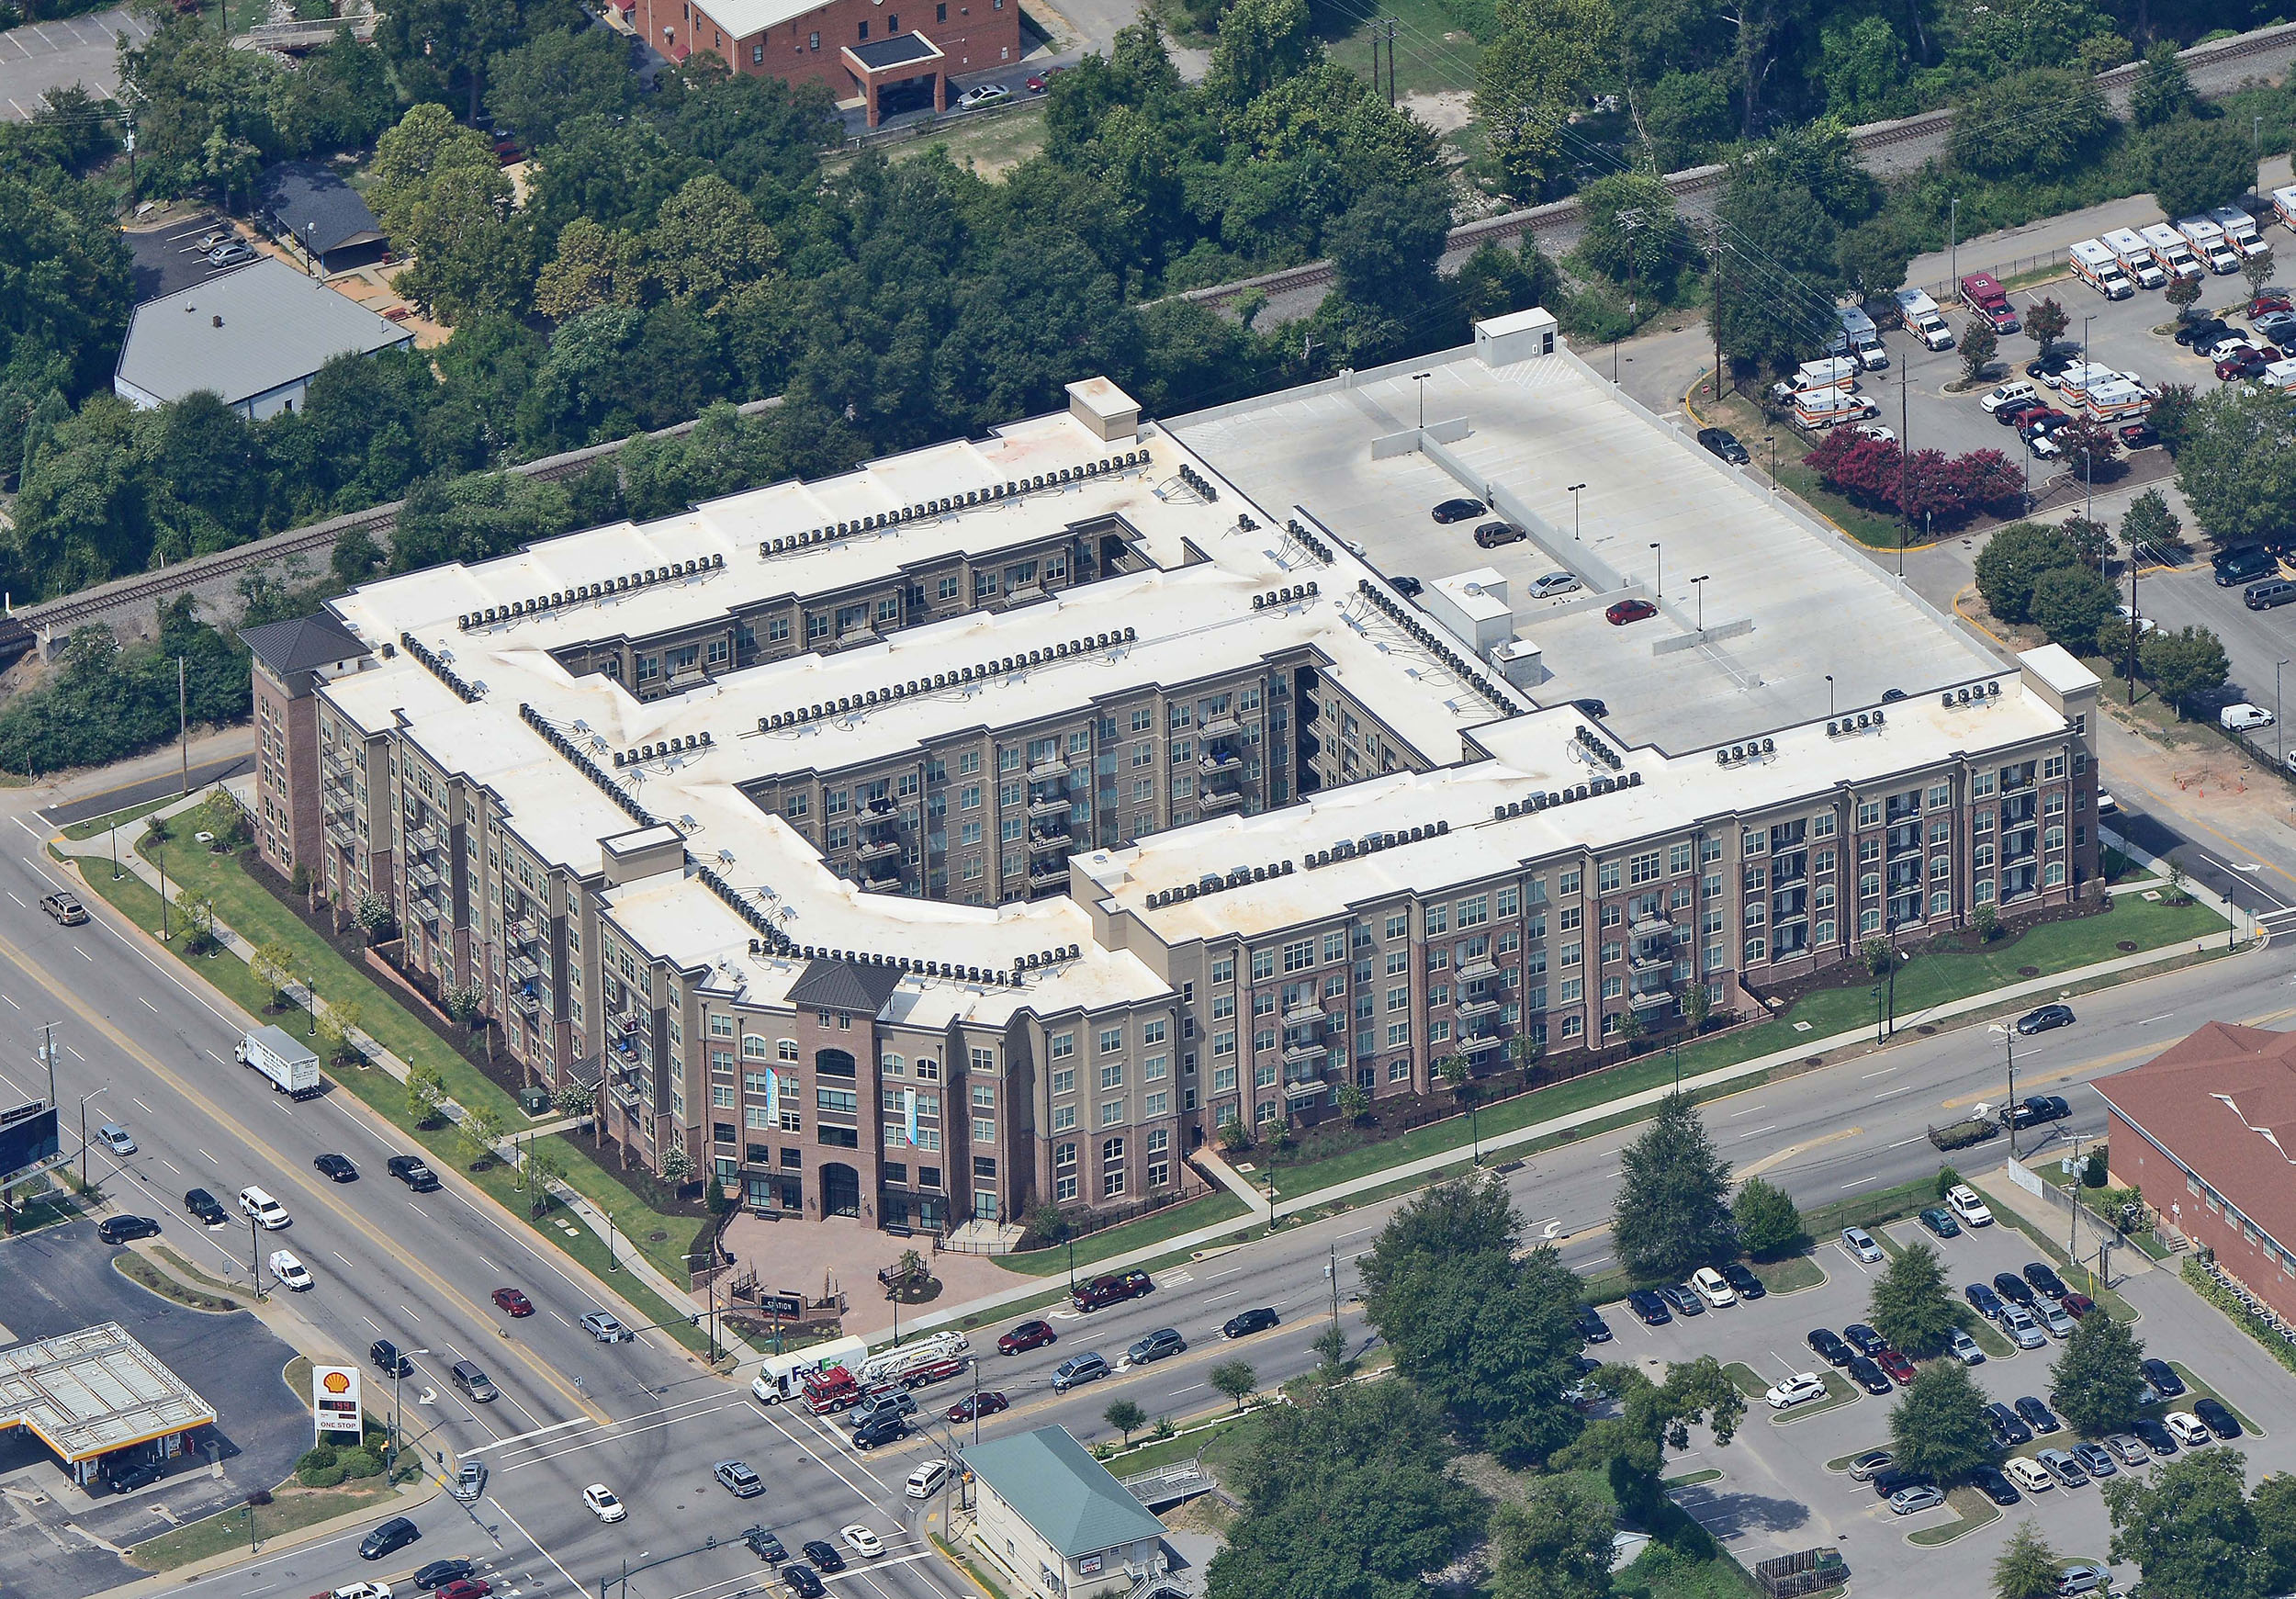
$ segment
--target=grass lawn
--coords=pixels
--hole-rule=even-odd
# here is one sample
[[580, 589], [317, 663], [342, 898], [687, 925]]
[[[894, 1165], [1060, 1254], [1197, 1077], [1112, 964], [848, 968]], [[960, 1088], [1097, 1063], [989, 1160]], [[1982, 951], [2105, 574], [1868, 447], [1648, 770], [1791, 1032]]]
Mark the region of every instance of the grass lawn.
[[[1202, 1429], [1171, 1439], [1149, 1443], [1129, 1452], [1114, 1456], [1105, 1462], [1110, 1471], [1120, 1478], [1148, 1472], [1206, 1454], [1232, 1433], [1247, 1435], [1258, 1425], [1259, 1411], [1255, 1410], [1232, 1414]], [[1224, 1452], [1231, 1455], [1243, 1447], [1244, 1437], [1230, 1440]]]
[[1827, 1281], [1827, 1273], [1812, 1256], [1805, 1254], [1773, 1262], [1753, 1263], [1750, 1268], [1771, 1295], [1786, 1294], [1817, 1287]]
[[272, 1537], [348, 1513], [383, 1504], [395, 1496], [380, 1475], [321, 1490], [305, 1489], [291, 1478], [273, 1492], [273, 1503], [257, 1507], [242, 1504], [174, 1528], [129, 1550], [129, 1562], [149, 1571], [164, 1571], [249, 1545], [251, 1514], [256, 1540]]
[[[2119, 957], [2122, 940], [2147, 950], [2223, 930], [2223, 919], [2198, 904], [2174, 907], [2128, 895], [2110, 912], [2037, 927], [1980, 951], [1921, 956], [1902, 964], [1896, 977], [1896, 1012], [1902, 1027], [1920, 1009], [2017, 983], [2021, 966], [2058, 973]], [[1693, 1089], [1696, 1075], [1874, 1023], [1870, 984], [1861, 971], [1846, 986], [1810, 993], [1783, 1015], [1681, 1048], [1681, 1070], [1685, 1089]], [[1479, 1114], [1480, 1134], [1486, 1139], [1546, 1120], [1579, 1112], [1672, 1081], [1676, 1070], [1671, 1053], [1660, 1049], [1614, 1066], [1491, 1105]], [[1278, 1193], [1304, 1195], [1420, 1158], [1468, 1150], [1474, 1136], [1468, 1116], [1454, 1116], [1411, 1130], [1401, 1135], [1298, 1165], [1275, 1162]], [[1270, 1156], [1255, 1151], [1254, 1181], [1264, 1188]], [[1622, 1112], [1626, 1120], [1643, 1120], [1647, 1111]], [[1741, 1079], [1731, 1089], [1753, 1085]]]
[[1964, 1486], [1947, 1490], [1947, 1507], [1956, 1513], [1956, 1519], [1949, 1523], [1923, 1528], [1911, 1534], [1908, 1541], [1918, 1546], [1933, 1547], [1948, 1543], [2000, 1519], [2000, 1511], [1989, 1499], [1974, 1488]]
[[211, 1294], [176, 1280], [148, 1258], [131, 1250], [113, 1256], [113, 1268], [147, 1289], [185, 1307], [206, 1312], [231, 1312], [240, 1308], [236, 1300]]
[[2125, 1324], [2140, 1321], [2141, 1315], [2118, 1291], [2097, 1285], [2088, 1270], [2072, 1265], [2062, 1241], [2052, 1237], [2016, 1211], [2005, 1206], [1993, 1206], [1996, 1219], [2014, 1226], [2040, 1247], [2051, 1264], [2067, 1275], [2069, 1287], [2085, 1288], [2096, 1302]]
[[1935, 1203], [1934, 1179], [1919, 1179], [1828, 1203], [1803, 1213], [1805, 1227], [1813, 1237], [1823, 1242], [1837, 1237], [1842, 1229], [1854, 1226], [1873, 1230]]
[[1709, 1559], [1693, 1560], [1662, 1544], [1652, 1543], [1636, 1561], [1615, 1575], [1613, 1591], [1616, 1599], [1761, 1599], [1761, 1592], [1739, 1564], [1719, 1549]]
[[[1047, 140], [1042, 99], [1034, 99], [1019, 107], [985, 116], [968, 115], [937, 126], [933, 132], [880, 147], [889, 162], [898, 163], [940, 150], [960, 169], [970, 167], [985, 178], [995, 179], [1044, 151]], [[823, 163], [825, 173], [840, 170], [850, 165], [850, 158], [838, 158]]]
[[[321, 997], [357, 1002], [364, 1030], [403, 1058], [437, 1064], [458, 1103], [491, 1105], [512, 1129], [529, 1122], [514, 1102], [244, 876], [228, 856], [214, 856], [195, 842], [187, 851], [179, 840], [165, 848], [172, 880], [180, 858], [188, 882], [206, 894], [208, 883], [238, 892], [230, 907], [217, 892], [218, 914], [235, 930], [256, 940], [295, 935], [295, 946], [310, 963]], [[564, 1136], [543, 1141], [565, 1166], [568, 1183], [614, 1218], [614, 1224], [675, 1283], [686, 1274], [681, 1256], [699, 1232], [692, 1219], [662, 1217], [599, 1166], [587, 1148]], [[514, 1189], [512, 1169], [497, 1161], [477, 1173], [469, 1170], [453, 1126], [412, 1132], [404, 1086], [377, 1067], [330, 1070], [329, 1082], [361, 1098], [438, 1165], [455, 1165], [513, 1214], [527, 1219], [525, 1195]], [[169, 947], [247, 1012], [259, 1016], [271, 995], [243, 963], [229, 955], [186, 958], [179, 941]], [[129, 874], [114, 883], [100, 866], [83, 873], [87, 885], [146, 929], [158, 926], [158, 895], [141, 879]], [[606, 1280], [607, 1244], [579, 1222], [575, 1233], [528, 1218], [529, 1223], [602, 1281]], [[654, 1323], [686, 1315], [624, 1272], [612, 1277], [616, 1290]], [[682, 1346], [705, 1348], [708, 1334], [678, 1320], [668, 1330]], [[276, 922], [257, 920], [267, 908]], [[669, 1233], [667, 1240], [651, 1240], [654, 1232]]]
[[[1393, 58], [1398, 91], [1404, 96], [1474, 89], [1481, 46], [1437, 0], [1390, 0], [1375, 6], [1370, 0], [1319, 0], [1313, 10], [1315, 24], [1331, 60], [1369, 80], [1372, 66], [1371, 19], [1396, 21]], [[1384, 84], [1386, 66], [1383, 47], [1379, 72]]]
[[175, 801], [180, 796], [170, 794], [129, 806], [105, 816], [88, 818], [71, 824], [62, 829], [62, 836], [76, 841], [97, 836], [122, 823], [142, 816]]
[[[1087, 1262], [1109, 1258], [1245, 1214], [1246, 1207], [1239, 1197], [1223, 1188], [1193, 1200], [1076, 1240], [1075, 1263], [1080, 1272]], [[1041, 1277], [1067, 1274], [1072, 1259], [1064, 1246], [994, 1256], [999, 1266], [1021, 1275]]]

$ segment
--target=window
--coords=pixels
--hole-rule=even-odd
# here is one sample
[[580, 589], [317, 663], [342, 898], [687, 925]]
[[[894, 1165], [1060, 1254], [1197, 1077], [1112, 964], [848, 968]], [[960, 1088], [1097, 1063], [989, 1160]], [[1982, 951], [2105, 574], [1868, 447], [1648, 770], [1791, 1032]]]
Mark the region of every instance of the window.
[[1460, 930], [1481, 925], [1488, 920], [1488, 895], [1478, 895], [1458, 901], [1456, 925]]
[[1406, 915], [1390, 915], [1386, 918], [1384, 931], [1385, 938], [1391, 940], [1404, 938], [1408, 932], [1408, 919]]
[[1598, 865], [1598, 892], [1605, 893], [1616, 890], [1621, 885], [1621, 868], [1618, 862], [1605, 862]]
[[1301, 940], [1283, 945], [1283, 970], [1288, 973], [1307, 969], [1314, 964], [1313, 940]]
[[1271, 950], [1253, 951], [1251, 972], [1254, 982], [1264, 981], [1272, 977], [1275, 972], [1275, 952]]
[[993, 1118], [976, 1117], [972, 1120], [972, 1142], [976, 1144], [989, 1145], [995, 1143], [996, 1125]]
[[1074, 1142], [1055, 1143], [1053, 1154], [1055, 1177], [1054, 1190], [1056, 1199], [1064, 1201], [1075, 1199], [1077, 1196], [1077, 1144]]
[[1050, 1074], [1051, 1092], [1056, 1095], [1073, 1093], [1075, 1086], [1075, 1069], [1072, 1067], [1055, 1069]]
[[1123, 1047], [1123, 1033], [1120, 1028], [1102, 1030], [1098, 1035], [1098, 1048], [1101, 1053], [1120, 1052]]
[[1810, 835], [1814, 838], [1832, 837], [1836, 829], [1836, 816], [1832, 811], [1824, 811], [1810, 819]]
[[1232, 956], [1212, 961], [1209, 979], [1215, 984], [1226, 984], [1234, 981], [1234, 962]]
[[1073, 1104], [1065, 1104], [1053, 1107], [1052, 1118], [1052, 1127], [1054, 1132], [1072, 1131], [1076, 1123], [1076, 1107]]
[[1168, 1024], [1163, 1018], [1145, 1021], [1142, 1025], [1142, 1042], [1144, 1046], [1152, 1046], [1165, 1042]]
[[1424, 932], [1430, 936], [1446, 932], [1448, 928], [1449, 907], [1444, 904], [1426, 906], [1424, 913]]
[[1101, 1088], [1105, 1090], [1122, 1087], [1124, 1079], [1124, 1068], [1121, 1063], [1109, 1063], [1100, 1068], [1099, 1079]]
[[1125, 1189], [1125, 1176], [1123, 1165], [1125, 1152], [1125, 1140], [1119, 1137], [1102, 1141], [1102, 1198], [1112, 1198], [1122, 1194]]
[[1501, 888], [1497, 893], [1496, 914], [1503, 918], [1511, 918], [1519, 914], [1520, 903], [1520, 890], [1513, 885]]
[[1074, 1054], [1074, 1032], [1064, 1031], [1051, 1035], [1049, 1051], [1050, 1058], [1056, 1060], [1065, 1059]]

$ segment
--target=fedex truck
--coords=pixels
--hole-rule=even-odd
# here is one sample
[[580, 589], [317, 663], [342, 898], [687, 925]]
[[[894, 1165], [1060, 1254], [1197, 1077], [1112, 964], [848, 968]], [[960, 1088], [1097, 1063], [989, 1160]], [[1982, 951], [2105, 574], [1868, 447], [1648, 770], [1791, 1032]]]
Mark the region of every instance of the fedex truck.
[[2188, 242], [2177, 230], [2164, 222], [2148, 225], [2142, 231], [2141, 236], [2163, 269], [2173, 277], [2183, 279], [2196, 279], [2204, 276], [2205, 270], [2195, 257]]
[[2122, 268], [2117, 257], [2099, 240], [2091, 239], [2075, 242], [2069, 249], [2073, 268], [2077, 276], [2110, 300], [2132, 298], [2135, 287]]
[[1925, 291], [1916, 288], [1896, 290], [1895, 297], [1906, 326], [1931, 350], [1953, 348], [1954, 337], [1945, 318], [1934, 300]]
[[816, 1379], [823, 1373], [859, 1365], [868, 1355], [867, 1342], [860, 1337], [848, 1336], [784, 1355], [768, 1357], [751, 1385], [753, 1395], [764, 1404], [774, 1405], [799, 1398], [808, 1379]]
[[2104, 233], [2099, 241], [2112, 253], [2123, 270], [2141, 288], [2153, 289], [2165, 287], [2167, 276], [2141, 236], [2133, 229], [2121, 228]]

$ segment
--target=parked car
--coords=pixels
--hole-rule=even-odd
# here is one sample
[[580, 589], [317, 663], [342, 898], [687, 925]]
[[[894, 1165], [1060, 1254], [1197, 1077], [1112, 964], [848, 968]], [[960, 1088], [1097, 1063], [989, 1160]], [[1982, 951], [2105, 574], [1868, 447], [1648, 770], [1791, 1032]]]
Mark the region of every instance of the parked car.
[[2160, 443], [2160, 435], [2150, 422], [2139, 422], [2122, 425], [2116, 431], [2124, 449], [2134, 450], [2152, 446]]
[[1886, 1347], [1872, 1357], [1888, 1376], [1900, 1386], [1913, 1382], [1916, 1373], [1914, 1366], [1905, 1355], [1895, 1349]]
[[1719, 459], [1737, 465], [1750, 465], [1750, 456], [1743, 445], [1728, 430], [1710, 427], [1699, 430], [1695, 436], [1698, 444]]
[[1851, 1458], [1848, 1467], [1852, 1479], [1862, 1482], [1869, 1481], [1877, 1474], [1887, 1470], [1894, 1465], [1895, 1458], [1893, 1450], [1885, 1447], [1870, 1449]]
[[2058, 1304], [2044, 1298], [2036, 1302], [2032, 1313], [2049, 1335], [2060, 1339], [2069, 1339], [2076, 1329], [2076, 1322]]
[[1826, 1386], [1822, 1379], [1814, 1373], [1799, 1373], [1784, 1379], [1766, 1391], [1764, 1397], [1766, 1403], [1773, 1410], [1783, 1410], [1825, 1397]]
[[2091, 1478], [2100, 1478], [2116, 1474], [2118, 1469], [2114, 1455], [2099, 1442], [2084, 1440], [2072, 1446], [2071, 1453]]
[[1474, 531], [1473, 539], [1478, 546], [1488, 549], [1527, 540], [1528, 533], [1520, 526], [1503, 520], [1495, 520], [1480, 524]]
[[1736, 1291], [1719, 1272], [1711, 1267], [1700, 1267], [1692, 1275], [1691, 1287], [1707, 1305], [1716, 1309], [1735, 1306], [1738, 1297]]
[[2110, 1435], [2104, 1441], [2104, 1446], [2122, 1464], [2141, 1465], [2147, 1463], [2151, 1458], [2151, 1453], [2143, 1440], [2133, 1434], [2124, 1432]]
[[347, 1183], [358, 1180], [358, 1173], [354, 1163], [340, 1153], [326, 1153], [314, 1157], [314, 1167], [336, 1183]]
[[1973, 1228], [1989, 1225], [1993, 1222], [1992, 1213], [1974, 1188], [1966, 1184], [1956, 1184], [1949, 1188], [1946, 1198], [1948, 1206], [1959, 1221]]
[[2020, 1502], [2021, 1494], [2002, 1471], [1993, 1466], [1978, 1466], [1968, 1474], [1971, 1484], [1996, 1504], [2001, 1506], [2012, 1505]]
[[2033, 1458], [2053, 1475], [2061, 1484], [2068, 1489], [2085, 1485], [2088, 1479], [2086, 1471], [2071, 1454], [2062, 1449], [2048, 1448], [2038, 1451]]
[[1998, 1320], [2002, 1309], [2002, 1301], [1991, 1288], [1982, 1283], [1971, 1283], [1964, 1289], [1964, 1295], [1970, 1305], [1987, 1320]]
[[1992, 413], [1998, 425], [2014, 427], [2020, 425], [2026, 417], [2052, 409], [2047, 401], [2036, 396], [2029, 395], [1998, 406]]
[[2262, 353], [2257, 349], [2244, 344], [2236, 351], [2215, 361], [2214, 371], [2220, 381], [2228, 382], [2262, 376], [2268, 364]]
[[1433, 519], [1439, 524], [1448, 524], [1469, 520], [1484, 513], [1487, 508], [1480, 500], [1462, 497], [1446, 500], [1433, 507]]
[[2253, 580], [2273, 572], [2277, 566], [2275, 556], [2259, 545], [2243, 544], [2217, 552], [2212, 561], [2216, 586], [2223, 587], [2241, 586]]
[[726, 1459], [715, 1462], [712, 1468], [713, 1475], [726, 1491], [737, 1498], [754, 1497], [764, 1493], [765, 1486], [761, 1478], [744, 1461], [737, 1459]]
[[1870, 1325], [1853, 1323], [1844, 1326], [1843, 1338], [1861, 1354], [1870, 1357], [1877, 1356], [1888, 1346], [1886, 1340]]
[[1868, 1393], [1875, 1395], [1885, 1395], [1894, 1391], [1894, 1383], [1874, 1360], [1863, 1356], [1856, 1356], [1848, 1363], [1847, 1371], [1849, 1378]]
[[955, 108], [961, 110], [974, 109], [1010, 98], [1012, 95], [1011, 88], [998, 84], [983, 84], [969, 90], [958, 97]]
[[2242, 702], [2223, 707], [2219, 714], [2220, 726], [2226, 731], [2251, 731], [2272, 726], [2275, 719], [2272, 712], [2249, 703]]
[[1832, 1367], [1845, 1367], [1856, 1353], [1837, 1334], [1829, 1329], [1823, 1327], [1811, 1330], [1806, 1340], [1810, 1348]]
[[1889, 1496], [1888, 1503], [1892, 1513], [1902, 1517], [1941, 1506], [1945, 1502], [1944, 1493], [1935, 1486], [1924, 1484], [1902, 1489]]
[[2179, 326], [2174, 336], [2174, 343], [2204, 354], [2234, 334], [2229, 324], [2217, 318], [2205, 318]]
[[1417, 598], [1424, 591], [1424, 585], [1418, 578], [1405, 575], [1396, 575], [1389, 578], [1389, 582], [1400, 593], [1408, 598]]
[[2003, 1471], [2018, 1488], [2028, 1492], [2038, 1493], [2051, 1491], [2055, 1485], [2053, 1476], [2047, 1470], [2030, 1458], [2016, 1457], [2005, 1461]]
[[1919, 1217], [1921, 1225], [1941, 1240], [1958, 1236], [1962, 1229], [1950, 1211], [1939, 1207], [1931, 1207], [1920, 1211]]
[[[1279, 1318], [1275, 1309], [1263, 1307], [1244, 1311], [1231, 1318], [1221, 1325], [1221, 1336], [1230, 1339], [1240, 1338], [1279, 1325]], [[1606, 1327], [1602, 1335], [1606, 1337], [1610, 1334]]]
[[2087, 1296], [2077, 1291], [2068, 1291], [2059, 1301], [2060, 1308], [2077, 1321], [2084, 1317], [2095, 1309], [2094, 1301]]
[[164, 1467], [157, 1460], [146, 1458], [133, 1462], [123, 1461], [105, 1472], [105, 1479], [114, 1495], [128, 1493], [160, 1481], [164, 1474]]
[[1685, 1284], [1678, 1283], [1662, 1287], [1659, 1291], [1660, 1296], [1675, 1313], [1686, 1318], [1698, 1316], [1705, 1312], [1705, 1305], [1699, 1296]]
[[1055, 1391], [1064, 1392], [1070, 1389], [1108, 1376], [1110, 1369], [1107, 1361], [1096, 1352], [1071, 1357], [1056, 1368], [1052, 1379]]
[[1741, 1301], [1752, 1301], [1766, 1297], [1767, 1289], [1758, 1276], [1743, 1262], [1730, 1261], [1725, 1263], [1717, 1269]]
[[1843, 1246], [1859, 1261], [1869, 1264], [1881, 1262], [1885, 1257], [1881, 1247], [1864, 1229], [1848, 1226], [1842, 1230], [1840, 1236]]
[[1996, 1443], [2005, 1450], [2032, 1441], [2032, 1431], [2025, 1422], [2006, 1403], [1996, 1401], [1988, 1403], [1983, 1408]]
[[2163, 1398], [2171, 1398], [2183, 1395], [2187, 1391], [2186, 1383], [2166, 1361], [2156, 1357], [2146, 1357], [2140, 1361], [2140, 1369], [2144, 1377]]
[[1626, 1297], [1626, 1302], [1635, 1314], [1647, 1325], [1655, 1326], [1670, 1323], [1672, 1318], [1665, 1301], [1659, 1294], [1648, 1289], [1634, 1289]]
[[1886, 1501], [1895, 1493], [1907, 1487], [1929, 1484], [1930, 1480], [1921, 1473], [1894, 1466], [1877, 1472], [1869, 1480], [1877, 1498]]
[[162, 1231], [161, 1223], [154, 1218], [129, 1215], [107, 1218], [97, 1228], [98, 1241], [109, 1245], [117, 1245], [137, 1239], [159, 1235]]
[[2193, 1402], [2191, 1413], [2203, 1424], [2213, 1436], [2221, 1440], [2229, 1440], [2242, 1436], [2243, 1428], [2229, 1408], [2212, 1397], [2203, 1397]]
[[1545, 574], [1534, 580], [1525, 587], [1529, 598], [1549, 598], [1578, 591], [1582, 585], [1574, 574], [1565, 571], [1557, 571]]
[[[1613, 1331], [1600, 1314], [1592, 1306], [1581, 1305], [1577, 1312], [1577, 1323], [1582, 1338], [1589, 1343], [1602, 1343], [1611, 1341], [1614, 1335]], [[1266, 1312], [1271, 1319], [1268, 1324], [1273, 1324], [1274, 1312]]]
[[2155, 1458], [2166, 1458], [2178, 1453], [2178, 1445], [2174, 1436], [2159, 1419], [2150, 1417], [2141, 1417], [2130, 1424], [2130, 1431], [2144, 1443]]
[[2064, 1568], [2060, 1573], [2057, 1593], [2060, 1599], [2070, 1599], [2076, 1595], [2105, 1589], [2110, 1580], [2104, 1569], [2088, 1562], [2077, 1562]]
[[1957, 1328], [1949, 1334], [1947, 1353], [1967, 1365], [1984, 1364], [1986, 1357], [1981, 1347], [1968, 1333]]
[[1056, 1334], [1050, 1323], [1038, 1318], [1019, 1323], [997, 1340], [998, 1354], [1007, 1357], [1053, 1344], [1056, 1340]]
[[2047, 1436], [2062, 1430], [2062, 1424], [2041, 1400], [2032, 1396], [2021, 1396], [2014, 1402], [2014, 1407], [2020, 1417], [2032, 1426], [2037, 1436]]
[[2019, 1033], [2030, 1035], [2073, 1024], [2077, 1019], [2071, 1008], [2064, 1004], [2051, 1004], [2041, 1007], [2020, 1018], [2015, 1025]]
[[1655, 615], [1659, 613], [1657, 605], [1648, 599], [1635, 598], [1614, 602], [1604, 613], [1605, 619], [1611, 625], [1626, 625]]
[[1998, 1320], [2002, 1331], [2021, 1349], [2040, 1348], [2047, 1344], [2046, 1336], [2030, 1312], [2016, 1304], [2003, 1304]]
[[1031, 75], [1026, 81], [1024, 86], [1031, 95], [1041, 95], [1047, 93], [1052, 80], [1067, 69], [1063, 66], [1055, 65]]

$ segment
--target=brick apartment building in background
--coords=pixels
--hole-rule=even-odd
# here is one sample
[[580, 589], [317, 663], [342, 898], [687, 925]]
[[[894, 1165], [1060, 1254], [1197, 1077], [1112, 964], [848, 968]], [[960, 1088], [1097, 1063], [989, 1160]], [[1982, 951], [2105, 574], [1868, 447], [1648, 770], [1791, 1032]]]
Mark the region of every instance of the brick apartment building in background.
[[793, 84], [823, 83], [840, 102], [861, 101], [872, 129], [886, 116], [913, 109], [947, 110], [955, 101], [954, 79], [1016, 64], [1022, 59], [1019, 0], [618, 0], [637, 34], [660, 53], [681, 62], [699, 51], [715, 54], [737, 73], [778, 77]]

